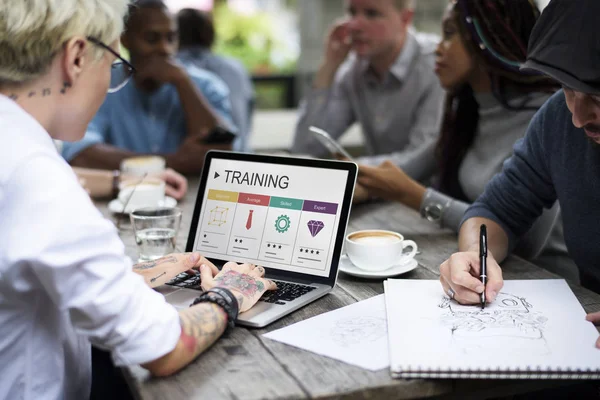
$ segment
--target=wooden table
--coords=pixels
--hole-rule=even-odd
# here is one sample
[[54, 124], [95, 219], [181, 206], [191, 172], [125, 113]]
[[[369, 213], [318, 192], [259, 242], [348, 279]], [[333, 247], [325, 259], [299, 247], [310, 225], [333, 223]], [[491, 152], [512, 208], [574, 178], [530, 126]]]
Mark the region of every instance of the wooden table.
[[[182, 371], [172, 377], [161, 379], [152, 378], [142, 367], [128, 368], [125, 372], [137, 397], [147, 399], [294, 399], [308, 398], [329, 399], [396, 399], [433, 397], [450, 398], [474, 398], [495, 397], [527, 392], [565, 384], [565, 381], [439, 380], [392, 380], [387, 370], [372, 372], [264, 338], [262, 334], [294, 323], [383, 293], [382, 281], [363, 280], [340, 273], [337, 286], [330, 294], [263, 329], [236, 328], [229, 337], [222, 338], [210, 349]], [[450, 231], [442, 230], [422, 219], [416, 212], [398, 204], [366, 204], [353, 209], [348, 230], [376, 228], [398, 231], [418, 243], [421, 254], [417, 256], [419, 267], [402, 277], [412, 279], [439, 279], [438, 265], [456, 250], [456, 235]], [[503, 263], [504, 279], [536, 279], [557, 278], [557, 276], [517, 257], [511, 257]], [[179, 250], [183, 251], [187, 240], [198, 182], [190, 182], [190, 193], [179, 205], [183, 210], [183, 218], [178, 243]], [[571, 283], [573, 291], [587, 312], [600, 311], [600, 295]], [[131, 226], [126, 220], [120, 224], [122, 238], [131, 257], [135, 259], [137, 254]], [[111, 218], [104, 202], [97, 202], [104, 215]]]

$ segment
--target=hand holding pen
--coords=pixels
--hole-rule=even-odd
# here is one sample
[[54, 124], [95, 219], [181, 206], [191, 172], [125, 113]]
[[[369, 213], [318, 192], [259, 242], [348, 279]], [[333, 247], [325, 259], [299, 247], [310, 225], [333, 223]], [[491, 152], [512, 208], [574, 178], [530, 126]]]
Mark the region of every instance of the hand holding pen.
[[483, 290], [480, 295], [481, 309], [484, 309], [486, 304], [486, 295], [487, 273], [487, 256], [488, 252], [487, 245], [487, 229], [485, 224], [480, 225], [480, 235], [479, 239], [480, 244], [479, 246], [480, 268], [480, 279], [483, 286]]
[[477, 226], [479, 235], [475, 232], [471, 247], [461, 252], [455, 253], [440, 265], [440, 280], [444, 294], [460, 304], [470, 304], [480, 306], [484, 308], [486, 304], [493, 302], [503, 286], [502, 270], [493, 256], [488, 239], [488, 227], [482, 228], [480, 222]]

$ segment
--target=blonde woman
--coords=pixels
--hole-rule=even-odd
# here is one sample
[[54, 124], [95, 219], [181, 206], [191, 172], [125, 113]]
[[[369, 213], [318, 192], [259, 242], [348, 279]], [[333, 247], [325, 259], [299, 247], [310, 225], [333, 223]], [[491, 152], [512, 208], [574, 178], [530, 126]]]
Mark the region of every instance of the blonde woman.
[[[56, 151], [52, 139], [74, 141], [83, 137], [87, 125], [109, 92], [119, 90], [127, 81], [133, 69], [118, 54], [118, 41], [127, 7], [127, 0], [11, 0], [0, 3], [0, 131], [4, 143], [0, 148], [0, 334], [0, 399], [89, 399], [91, 384], [91, 343], [110, 351], [116, 365], [141, 364], [155, 375], [168, 375], [183, 367], [212, 344], [240, 312], [249, 309], [267, 289], [274, 288], [273, 282], [265, 281], [263, 268], [232, 263], [214, 277], [218, 270], [198, 254], [175, 254], [133, 268], [113, 225], [101, 217], [69, 166]], [[148, 286], [161, 284], [180, 272], [197, 267], [201, 270], [203, 284], [209, 291], [196, 306], [178, 312]], [[242, 281], [246, 288], [251, 287], [254, 291], [240, 290]]]

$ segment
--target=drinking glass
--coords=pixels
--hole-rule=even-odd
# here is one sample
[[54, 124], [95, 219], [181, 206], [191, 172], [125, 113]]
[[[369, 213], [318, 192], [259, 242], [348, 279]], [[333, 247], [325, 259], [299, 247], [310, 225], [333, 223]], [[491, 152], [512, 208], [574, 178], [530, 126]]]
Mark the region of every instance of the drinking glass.
[[173, 252], [176, 247], [176, 242], [177, 236], [180, 226], [182, 211], [178, 208], [156, 207], [139, 208], [130, 213], [130, 217], [134, 232], [136, 242], [138, 247], [139, 259], [141, 261], [155, 260]]

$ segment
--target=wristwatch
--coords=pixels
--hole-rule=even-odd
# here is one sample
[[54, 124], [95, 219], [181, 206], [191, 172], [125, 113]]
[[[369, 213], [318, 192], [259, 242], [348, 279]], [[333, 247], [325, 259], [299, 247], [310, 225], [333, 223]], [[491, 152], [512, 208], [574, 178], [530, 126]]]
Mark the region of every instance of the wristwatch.
[[200, 303], [206, 302], [215, 304], [221, 307], [225, 312], [227, 316], [227, 326], [226, 333], [230, 331], [235, 326], [235, 322], [239, 314], [239, 306], [238, 301], [230, 290], [220, 287], [214, 287], [201, 294], [201, 295], [194, 300], [190, 307]]
[[443, 214], [444, 209], [442, 205], [438, 203], [434, 203], [436, 204], [430, 204], [424, 207], [423, 214], [422, 216], [426, 219], [431, 222], [439, 223], [441, 221]]
[[444, 212], [450, 206], [453, 200], [452, 198], [442, 194], [430, 188], [426, 192], [420, 208], [420, 212], [421, 216], [431, 222], [438, 224], [442, 227]]

